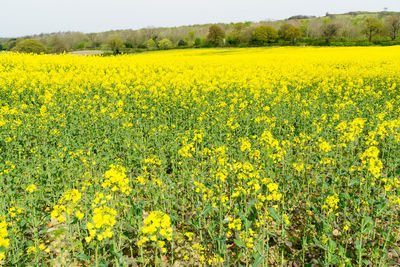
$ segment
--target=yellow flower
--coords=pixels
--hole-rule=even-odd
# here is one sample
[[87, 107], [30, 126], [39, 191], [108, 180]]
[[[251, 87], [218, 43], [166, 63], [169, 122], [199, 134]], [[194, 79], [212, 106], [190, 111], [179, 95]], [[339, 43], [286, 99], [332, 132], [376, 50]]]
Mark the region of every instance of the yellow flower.
[[37, 188], [35, 184], [33, 184], [29, 185], [26, 189], [26, 191], [32, 193], [37, 191]]
[[144, 221], [144, 225], [141, 230], [142, 236], [141, 240], [138, 243], [139, 246], [143, 245], [145, 242], [149, 241], [158, 242], [159, 246], [164, 247], [165, 243], [162, 239], [169, 241], [171, 241], [172, 237], [172, 229], [170, 219], [170, 217], [164, 213], [160, 211], [152, 211]]
[[80, 220], [84, 217], [84, 213], [82, 213], [82, 212], [78, 210], [75, 214], [76, 217]]
[[36, 247], [34, 246], [29, 246], [27, 250], [28, 255], [29, 254], [36, 253], [37, 251]]
[[185, 235], [188, 239], [188, 241], [192, 241], [192, 238], [194, 234], [193, 232], [186, 232]]

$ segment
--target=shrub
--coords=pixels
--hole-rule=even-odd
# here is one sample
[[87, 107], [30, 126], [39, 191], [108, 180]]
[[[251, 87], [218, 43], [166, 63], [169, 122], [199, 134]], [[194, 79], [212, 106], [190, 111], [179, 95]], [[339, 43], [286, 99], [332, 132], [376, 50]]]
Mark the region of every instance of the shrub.
[[187, 43], [183, 40], [182, 39], [178, 41], [178, 46], [187, 46]]
[[172, 46], [173, 46], [171, 41], [169, 39], [165, 38], [161, 40], [160, 40], [158, 44], [159, 49], [164, 50], [166, 50], [172, 48]]
[[52, 53], [61, 54], [68, 51], [68, 48], [65, 43], [61, 42], [57, 42], [57, 44], [56, 42], [50, 52]]
[[12, 49], [15, 51], [25, 53], [33, 53], [37, 54], [44, 53], [46, 49], [46, 48], [42, 43], [35, 39], [28, 39], [21, 41]]
[[108, 45], [109, 45], [114, 54], [119, 54], [120, 52], [125, 46], [122, 40], [118, 38], [113, 38], [108, 41]]
[[156, 46], [156, 45], [155, 41], [151, 38], [146, 42], [146, 47], [150, 49], [154, 49]]
[[279, 30], [279, 37], [287, 41], [291, 41], [293, 45], [296, 41], [296, 39], [300, 38], [302, 36], [302, 32], [301, 29], [290, 24], [285, 24], [281, 26]]
[[278, 33], [273, 27], [269, 26], [260, 26], [254, 29], [253, 36], [254, 41], [258, 44], [263, 44], [275, 42], [278, 37]]
[[201, 38], [197, 37], [196, 39], [195, 37], [194, 44], [195, 47], [200, 47], [202, 43], [202, 42]]

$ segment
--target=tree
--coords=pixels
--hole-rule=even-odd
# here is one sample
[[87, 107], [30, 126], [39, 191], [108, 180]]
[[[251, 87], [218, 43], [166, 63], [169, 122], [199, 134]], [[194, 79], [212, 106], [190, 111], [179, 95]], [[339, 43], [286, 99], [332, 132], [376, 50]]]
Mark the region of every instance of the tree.
[[391, 16], [386, 19], [386, 25], [390, 36], [393, 41], [396, 39], [399, 33], [400, 29], [400, 17], [397, 13], [396, 15]]
[[305, 36], [305, 37], [309, 37], [309, 31], [310, 21], [309, 19], [305, 19], [301, 21], [301, 25], [300, 28]]
[[114, 54], [119, 54], [121, 49], [123, 49], [125, 46], [122, 40], [118, 38], [113, 38], [108, 41], [108, 45], [109, 45]]
[[290, 41], [294, 44], [297, 38], [299, 38], [302, 36], [302, 32], [301, 29], [292, 25], [287, 23], [288, 24], [283, 24], [280, 28], [278, 33], [281, 38], [285, 40]]
[[195, 37], [194, 44], [195, 47], [200, 47], [202, 43], [202, 39], [198, 37], [196, 39]]
[[228, 36], [227, 35], [226, 41], [229, 45], [233, 45], [234, 46], [240, 44], [241, 40], [241, 36], [242, 36], [241, 32], [233, 30]]
[[61, 54], [68, 51], [68, 46], [67, 48], [66, 44], [61, 41], [57, 41], [54, 45], [52, 50], [51, 51], [52, 53]]
[[225, 30], [220, 27], [221, 26], [215, 25], [211, 25], [209, 28], [208, 34], [207, 37], [207, 42], [212, 45], [216, 46], [220, 45], [225, 37]]
[[183, 39], [179, 40], [177, 45], [180, 47], [189, 45], [184, 41], [186, 40], [181, 40]]
[[194, 30], [190, 30], [185, 38], [186, 42], [187, 40], [187, 45], [193, 45], [193, 41], [195, 37], [195, 32]]
[[253, 39], [257, 42], [261, 44], [270, 43], [275, 42], [278, 37], [278, 33], [273, 27], [269, 26], [260, 26], [256, 28], [255, 29], [253, 33]]
[[89, 42], [88, 46], [92, 48], [95, 48], [100, 47], [101, 43], [99, 39], [97, 34], [95, 33], [91, 33], [87, 34], [87, 35]]
[[234, 28], [232, 32], [227, 36], [227, 40], [225, 41], [231, 45], [237, 45], [241, 43], [242, 39], [242, 30], [245, 26], [245, 24], [243, 23], [236, 23], [235, 25], [234, 23]]
[[166, 50], [172, 48], [172, 43], [169, 39], [165, 38], [161, 40], [158, 43], [158, 45], [159, 49], [164, 50]]
[[377, 18], [371, 17], [369, 18], [367, 18], [364, 23], [364, 27], [362, 30], [363, 33], [367, 35], [369, 42], [371, 42], [373, 37], [378, 34], [382, 32], [384, 28], [384, 26]]
[[43, 53], [45, 52], [46, 48], [42, 43], [35, 39], [28, 39], [18, 42], [17, 44], [13, 49], [14, 51], [26, 53], [34, 53], [38, 54]]
[[151, 37], [146, 43], [147, 48], [152, 49], [154, 49], [156, 46], [155, 42]]
[[340, 25], [339, 25], [335, 23], [328, 23], [321, 26], [322, 30], [321, 28], [322, 35], [326, 40], [329, 45], [331, 39], [337, 36], [340, 28]]

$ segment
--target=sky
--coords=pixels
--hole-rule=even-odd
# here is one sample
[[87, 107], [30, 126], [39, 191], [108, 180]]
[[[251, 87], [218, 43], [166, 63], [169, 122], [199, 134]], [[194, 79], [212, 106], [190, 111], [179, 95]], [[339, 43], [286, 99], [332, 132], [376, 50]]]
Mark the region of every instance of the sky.
[[354, 11], [383, 11], [385, 7], [390, 11], [400, 11], [400, 0], [139, 0], [23, 0], [0, 0], [0, 37], [17, 37], [26, 35], [66, 31], [78, 31], [86, 33], [120, 29], [137, 29], [149, 27], [166, 27], [197, 24], [216, 23], [222, 22], [226, 23], [244, 21], [255, 21], [284, 19], [294, 15], [310, 15], [321, 16], [328, 12], [333, 14]]

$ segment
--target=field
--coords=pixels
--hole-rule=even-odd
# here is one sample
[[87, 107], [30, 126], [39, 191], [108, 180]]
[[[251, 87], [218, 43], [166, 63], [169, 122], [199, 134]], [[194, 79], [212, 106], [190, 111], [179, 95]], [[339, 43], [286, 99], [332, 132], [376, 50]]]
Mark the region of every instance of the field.
[[348, 266], [383, 266], [400, 264], [400, 197], [400, 47], [283, 48], [179, 50], [110, 57], [61, 55], [33, 55], [9, 53], [0, 55], [0, 228], [0, 258], [3, 265], [78, 266], [200, 266], [315, 266], [325, 265]]

